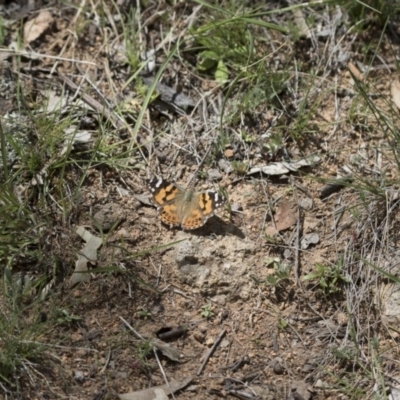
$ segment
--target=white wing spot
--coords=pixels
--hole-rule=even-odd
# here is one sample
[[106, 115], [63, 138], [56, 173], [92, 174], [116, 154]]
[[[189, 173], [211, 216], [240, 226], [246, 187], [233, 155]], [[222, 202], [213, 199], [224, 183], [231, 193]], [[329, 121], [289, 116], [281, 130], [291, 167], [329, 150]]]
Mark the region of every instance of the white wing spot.
[[155, 185], [155, 187], [158, 187], [156, 188], [160, 187], [163, 181], [163, 179], [161, 178], [159, 178]]

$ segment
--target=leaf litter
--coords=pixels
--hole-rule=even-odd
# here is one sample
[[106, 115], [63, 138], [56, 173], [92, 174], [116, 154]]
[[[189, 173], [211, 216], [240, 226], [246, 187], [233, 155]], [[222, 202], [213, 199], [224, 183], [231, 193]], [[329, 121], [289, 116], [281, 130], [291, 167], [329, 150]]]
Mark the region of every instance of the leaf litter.
[[32, 19], [25, 23], [24, 28], [24, 43], [28, 44], [39, 38], [46, 30], [50, 28], [54, 20], [51, 12], [46, 10], [42, 10], [36, 18]]
[[164, 385], [149, 388], [144, 390], [122, 394], [119, 394], [118, 396], [120, 400], [166, 400], [170, 398], [168, 396], [186, 387], [193, 379], [193, 377], [188, 377], [179, 381], [173, 380]]
[[89, 282], [91, 278], [89, 271], [89, 265], [95, 266], [97, 263], [97, 252], [100, 247], [103, 243], [101, 238], [97, 237], [82, 227], [81, 226], [76, 229], [76, 232], [86, 243], [82, 249], [79, 253], [78, 259], [75, 264], [75, 268], [73, 273], [70, 279], [70, 286], [72, 287], [79, 283], [84, 282]]
[[268, 236], [272, 236], [295, 225], [298, 219], [297, 210], [297, 206], [294, 202], [287, 199], [282, 199], [276, 208], [275, 214], [273, 218], [275, 223], [273, 226], [268, 226], [265, 231]]

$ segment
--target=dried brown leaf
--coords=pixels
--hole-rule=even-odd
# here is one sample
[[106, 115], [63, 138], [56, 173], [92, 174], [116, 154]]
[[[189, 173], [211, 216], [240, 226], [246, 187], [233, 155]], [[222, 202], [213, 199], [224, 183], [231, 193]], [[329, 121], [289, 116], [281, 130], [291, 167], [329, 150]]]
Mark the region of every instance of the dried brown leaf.
[[297, 223], [297, 217], [296, 204], [289, 200], [283, 199], [276, 208], [276, 212], [274, 217], [276, 228], [274, 226], [270, 226], [266, 228], [266, 235], [272, 236], [281, 231], [285, 230]]
[[268, 175], [280, 175], [289, 173], [290, 171], [294, 172], [298, 171], [299, 168], [311, 166], [320, 162], [321, 158], [316, 155], [312, 155], [305, 158], [292, 162], [280, 162], [270, 163], [264, 166], [257, 166], [250, 169], [247, 175], [250, 175], [261, 172]]
[[132, 392], [127, 393], [118, 395], [119, 399], [124, 400], [168, 400], [168, 395], [182, 389], [190, 383], [194, 378], [190, 376], [180, 381], [171, 381], [168, 385], [164, 385], [150, 388], [140, 391]]
[[162, 354], [171, 360], [176, 362], [180, 361], [180, 355], [181, 353], [174, 347], [168, 344], [163, 342], [158, 339], [154, 338], [151, 340], [151, 344], [157, 349], [162, 352]]
[[43, 33], [45, 31], [50, 27], [53, 22], [53, 15], [48, 11], [44, 10], [39, 13], [37, 17], [27, 22], [24, 27], [24, 43], [28, 44], [40, 37]]
[[349, 69], [355, 77], [356, 78], [361, 81], [363, 81], [365, 77], [363, 73], [356, 67], [356, 65], [349, 61], [348, 66]]
[[102, 243], [102, 239], [93, 235], [82, 227], [78, 227], [76, 231], [78, 235], [82, 237], [86, 244], [80, 253], [78, 260], [76, 262], [74, 273], [72, 274], [70, 282], [71, 287], [75, 285], [80, 282], [90, 282], [90, 274], [86, 271], [88, 271], [88, 263], [96, 264], [97, 258], [97, 251]]

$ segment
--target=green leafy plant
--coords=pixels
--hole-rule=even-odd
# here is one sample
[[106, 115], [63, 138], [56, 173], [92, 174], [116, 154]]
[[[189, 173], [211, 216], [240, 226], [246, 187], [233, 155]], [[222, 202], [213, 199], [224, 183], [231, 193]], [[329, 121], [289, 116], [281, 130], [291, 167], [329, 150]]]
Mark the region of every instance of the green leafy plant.
[[257, 139], [257, 137], [255, 136], [249, 135], [246, 131], [242, 130], [241, 133], [241, 137], [244, 142], [249, 143], [254, 143]]
[[133, 14], [133, 9], [131, 9], [127, 19], [126, 23], [122, 24], [124, 39], [125, 37], [126, 56], [129, 64], [134, 72], [138, 69], [141, 63], [140, 56], [140, 49], [138, 37], [138, 30], [136, 18]]
[[144, 340], [139, 343], [137, 347], [138, 354], [138, 358], [142, 361], [145, 361], [148, 356], [153, 353], [153, 346], [150, 340]]
[[267, 154], [271, 157], [274, 157], [279, 153], [283, 146], [283, 140], [282, 135], [279, 131], [278, 133], [273, 134], [267, 139], [264, 140], [262, 144], [262, 151]]
[[232, 161], [231, 165], [236, 174], [240, 176], [245, 176], [248, 170], [248, 164], [245, 163], [241, 161]]
[[229, 77], [229, 69], [239, 69], [253, 58], [254, 50], [251, 45], [251, 35], [245, 23], [234, 21], [230, 22], [228, 21], [223, 25], [215, 24], [211, 23], [192, 32], [202, 50], [199, 54], [199, 60], [198, 67], [199, 71], [205, 72], [214, 69], [214, 76], [216, 81], [223, 84]]
[[343, 348], [336, 347], [332, 348], [332, 353], [337, 359], [346, 364], [351, 364], [356, 362], [357, 358], [357, 356], [356, 349], [352, 348]]
[[143, 309], [139, 311], [138, 314], [140, 318], [146, 320], [151, 318], [152, 316], [151, 312], [146, 309]]
[[265, 345], [265, 340], [259, 336], [252, 336], [251, 339], [251, 341], [255, 346], [260, 347], [264, 347]]
[[282, 330], [286, 330], [286, 329], [289, 325], [289, 323], [287, 319], [280, 318], [278, 324], [280, 329]]
[[[229, 114], [225, 117], [224, 106], [221, 116], [228, 120], [240, 118], [240, 113], [252, 114], [255, 108], [261, 106], [281, 92], [287, 79], [287, 74], [280, 71], [275, 71], [266, 61], [273, 50], [270, 46], [266, 46], [262, 37], [266, 30], [286, 31], [285, 27], [265, 21], [261, 17], [263, 13], [245, 9], [240, 2], [231, 2], [222, 6], [200, 1], [210, 14], [209, 18], [191, 29], [191, 33], [195, 39], [193, 47], [186, 51], [197, 52], [197, 69], [201, 72], [208, 74], [213, 74], [215, 81], [228, 87], [225, 98], [233, 101]], [[235, 97], [240, 92], [240, 96]]]
[[208, 176], [208, 174], [206, 170], [201, 170], [199, 171], [198, 172], [198, 179], [207, 180]]
[[273, 273], [268, 275], [266, 282], [268, 285], [275, 286], [279, 286], [289, 279], [290, 276], [291, 266], [283, 263], [277, 258], [273, 258], [275, 259], [267, 260], [267, 266], [272, 266], [274, 270], [274, 272]]
[[133, 361], [132, 366], [133, 369], [139, 370], [145, 373], [149, 373], [153, 369], [153, 365], [147, 359], [153, 355], [153, 345], [150, 340], [141, 340], [136, 347], [136, 359]]
[[82, 320], [82, 318], [73, 314], [71, 314], [65, 309], [60, 309], [56, 314], [56, 320], [58, 324], [69, 324]]
[[321, 289], [324, 294], [328, 295], [337, 293], [342, 290], [344, 284], [350, 283], [351, 279], [344, 273], [343, 268], [343, 259], [341, 259], [336, 265], [330, 266], [318, 263], [315, 266], [316, 271], [306, 275], [301, 279], [304, 281], [315, 281], [316, 285]]
[[210, 304], [206, 304], [208, 305], [202, 306], [202, 311], [201, 316], [207, 319], [213, 318], [212, 317], [214, 316], [214, 312], [212, 310], [212, 305]]

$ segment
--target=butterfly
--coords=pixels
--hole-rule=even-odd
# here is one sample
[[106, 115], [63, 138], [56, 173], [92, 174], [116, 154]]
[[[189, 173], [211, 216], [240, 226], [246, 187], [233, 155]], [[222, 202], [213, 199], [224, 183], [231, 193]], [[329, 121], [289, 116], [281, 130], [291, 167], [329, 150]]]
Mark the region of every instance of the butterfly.
[[225, 197], [214, 191], [200, 192], [196, 192], [189, 188], [185, 189], [178, 186], [167, 181], [162, 178], [155, 177], [148, 182], [148, 188], [153, 197], [153, 201], [157, 206], [160, 211], [159, 215], [163, 223], [173, 226], [180, 226], [186, 230], [192, 230], [202, 227], [210, 217], [214, 215], [215, 210], [224, 205], [226, 201]]

